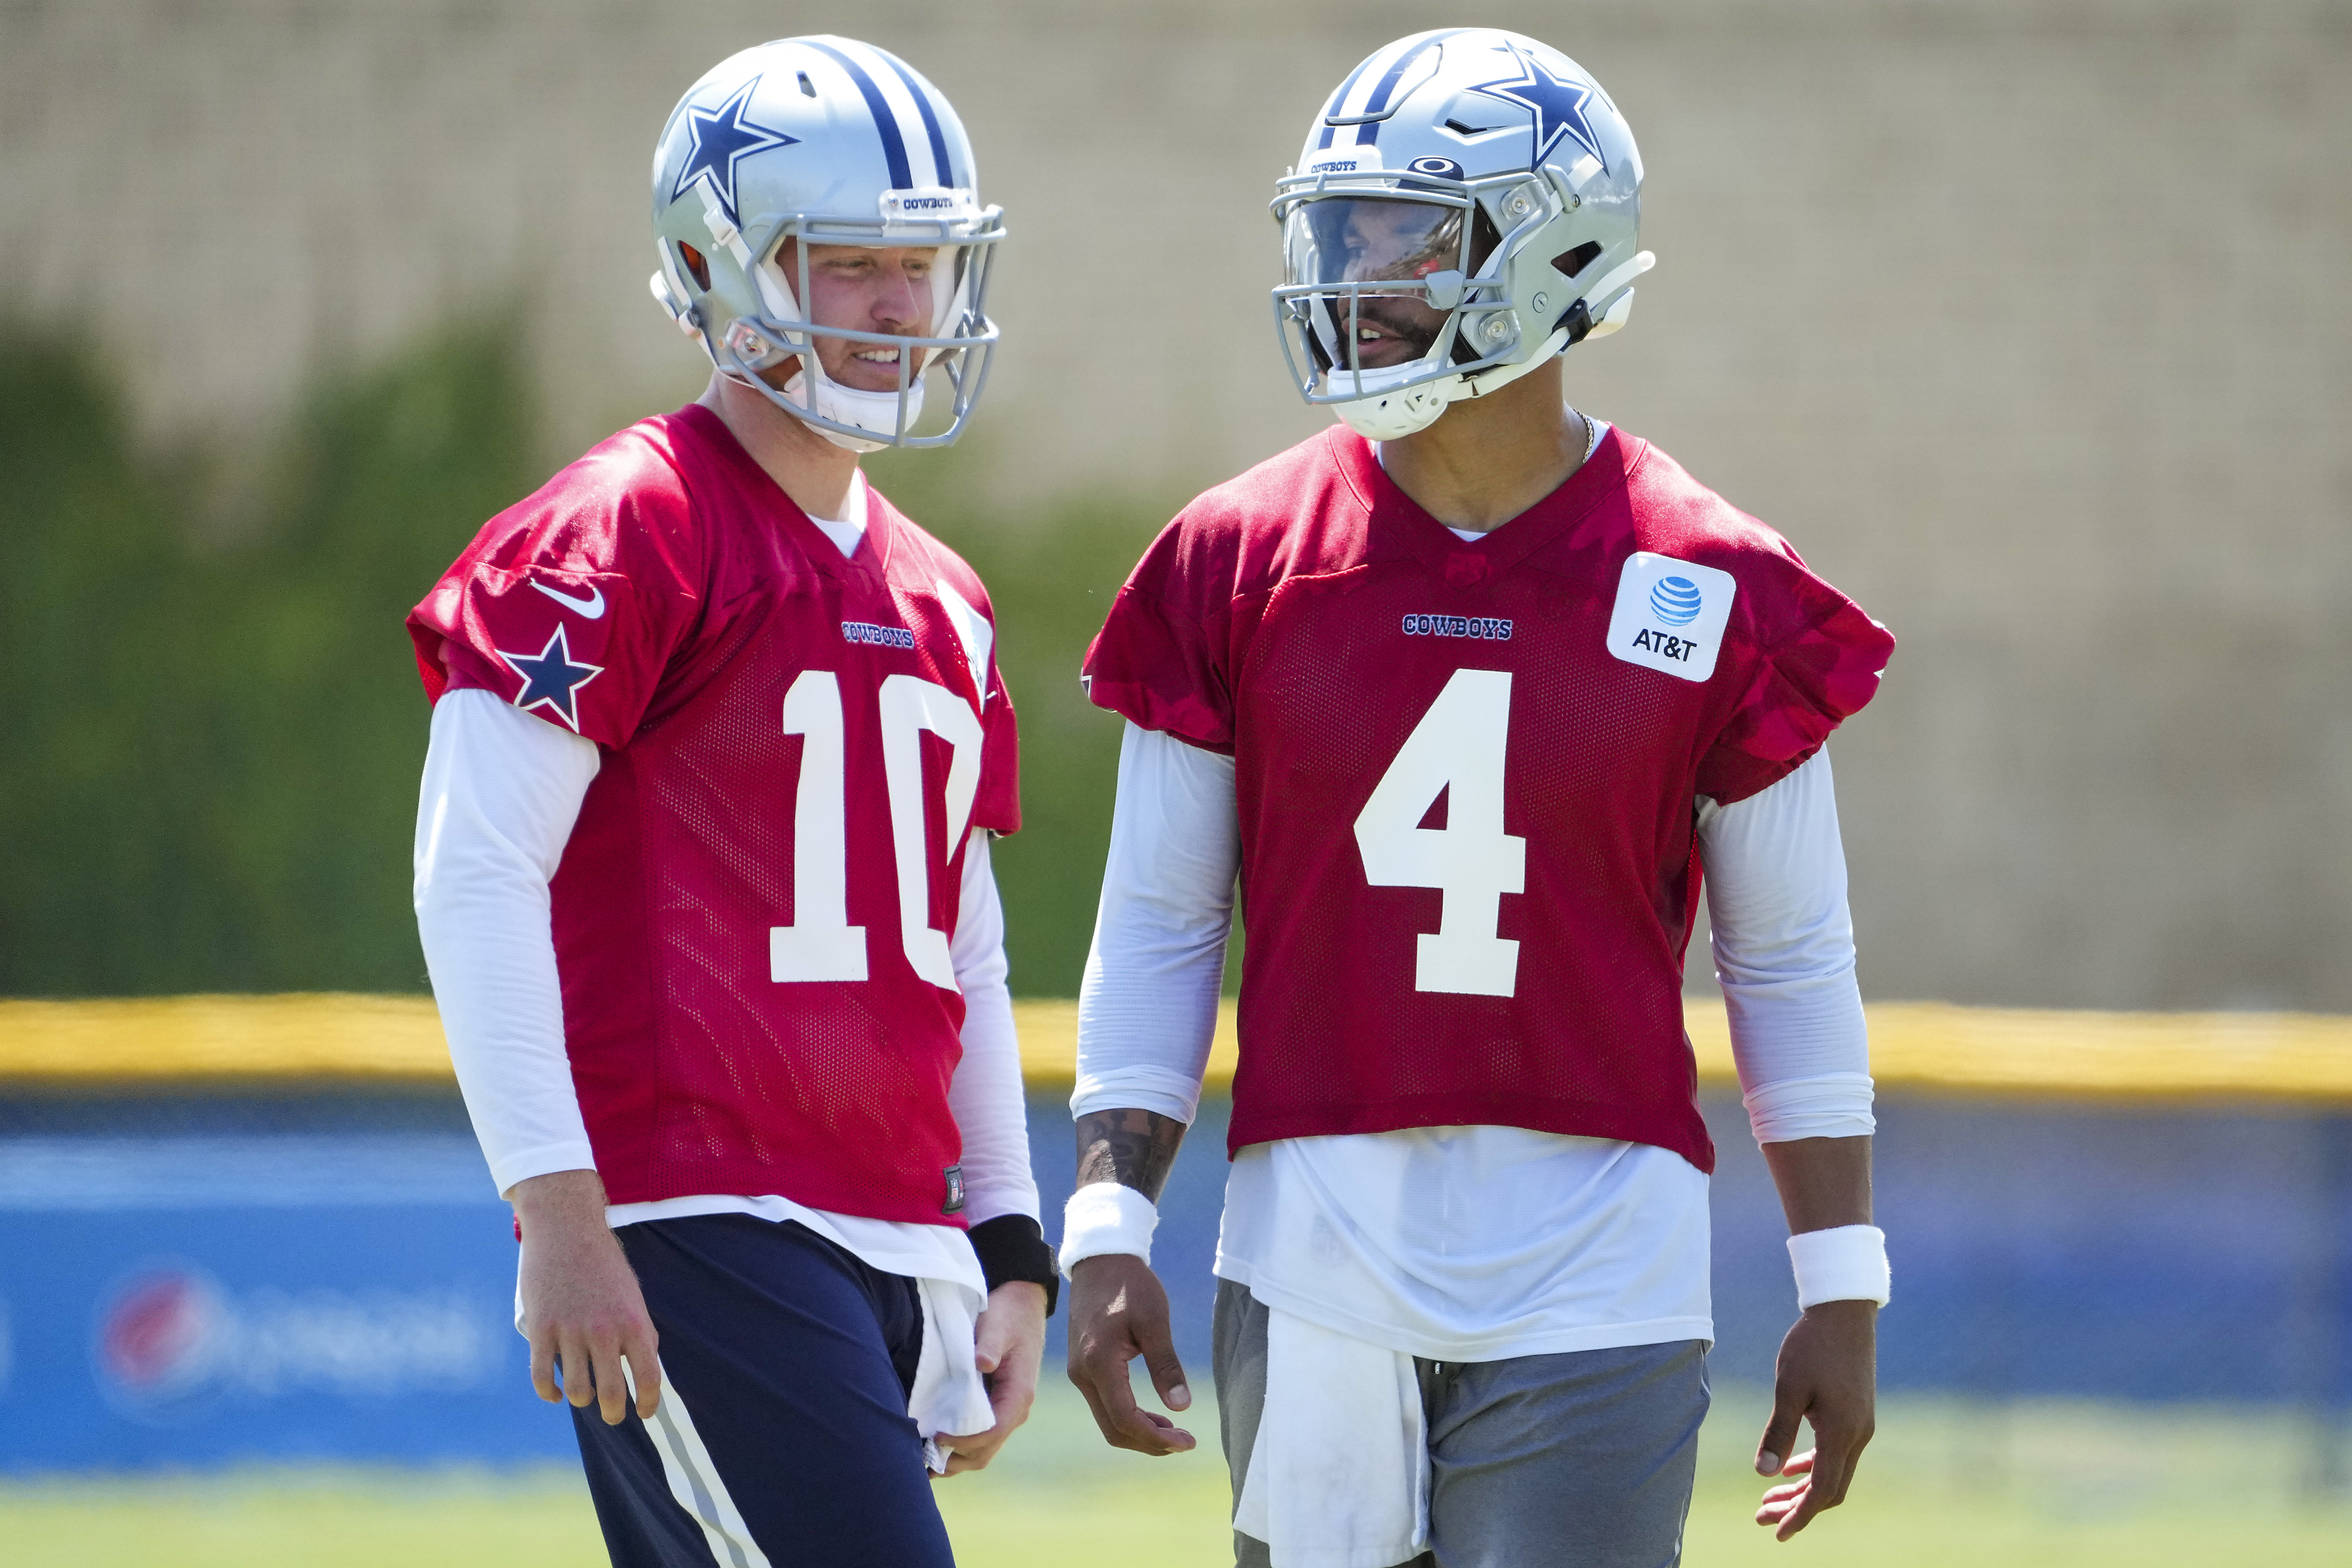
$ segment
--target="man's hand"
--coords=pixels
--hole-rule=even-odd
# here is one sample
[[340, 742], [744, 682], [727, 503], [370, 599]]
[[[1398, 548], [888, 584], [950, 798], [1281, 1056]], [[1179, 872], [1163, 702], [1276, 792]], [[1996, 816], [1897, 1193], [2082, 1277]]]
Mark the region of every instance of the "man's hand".
[[[596, 1402], [607, 1425], [620, 1425], [629, 1405], [623, 1361], [635, 1379], [637, 1414], [650, 1418], [658, 1405], [661, 1380], [656, 1333], [633, 1270], [605, 1218], [605, 1196], [600, 1177], [591, 1169], [544, 1174], [519, 1183], [509, 1193], [520, 1223], [522, 1250], [520, 1284], [532, 1382], [541, 1398], [551, 1403], [566, 1398], [577, 1408]], [[554, 1375], [559, 1360], [564, 1378], [560, 1393]]]
[[[1791, 1475], [1802, 1479], [1767, 1490], [1755, 1519], [1759, 1525], [1776, 1526], [1776, 1539], [1786, 1542], [1821, 1512], [1843, 1501], [1862, 1452], [1874, 1432], [1874, 1335], [1877, 1303], [1866, 1301], [1832, 1301], [1808, 1308], [1783, 1341], [1777, 1367], [1774, 1410], [1762, 1437], [1755, 1464], [1760, 1476]], [[1801, 1418], [1811, 1423], [1816, 1447], [1790, 1458]]]
[[976, 1364], [985, 1378], [995, 1419], [988, 1431], [967, 1436], [940, 1435], [938, 1445], [949, 1455], [947, 1476], [985, 1468], [1031, 1413], [1042, 1362], [1047, 1300], [1044, 1286], [1029, 1281], [1010, 1281], [993, 1289], [975, 1325]]
[[[1759, 1448], [1755, 1464], [1759, 1475], [1803, 1478], [1767, 1490], [1755, 1520], [1760, 1525], [1776, 1526], [1776, 1540], [1788, 1541], [1822, 1511], [1843, 1502], [1861, 1453], [1874, 1432], [1876, 1302], [1840, 1299], [1807, 1308], [1784, 1339], [1776, 1371], [1775, 1406]], [[1792, 1234], [1871, 1223], [1871, 1137], [1807, 1137], [1761, 1145]], [[1811, 1422], [1816, 1448], [1791, 1457], [1801, 1420]]]
[[1171, 1410], [1181, 1412], [1191, 1405], [1183, 1370], [1173, 1346], [1165, 1290], [1147, 1263], [1131, 1254], [1106, 1254], [1082, 1260], [1071, 1272], [1068, 1375], [1087, 1398], [1100, 1431], [1111, 1446], [1158, 1457], [1193, 1449], [1195, 1437], [1166, 1417], [1139, 1407], [1129, 1383], [1129, 1363], [1141, 1355], [1161, 1400]]
[[[1141, 1355], [1161, 1400], [1171, 1411], [1184, 1411], [1191, 1402], [1183, 1370], [1173, 1347], [1166, 1291], [1144, 1260], [1129, 1253], [1105, 1253], [1083, 1259], [1070, 1269], [1068, 1376], [1085, 1396], [1105, 1439], [1113, 1446], [1157, 1457], [1192, 1450], [1196, 1439], [1168, 1418], [1139, 1408], [1129, 1383], [1129, 1363]], [[1117, 1182], [1156, 1204], [1186, 1131], [1185, 1123], [1139, 1108], [1091, 1111], [1076, 1118], [1076, 1186], [1082, 1190], [1095, 1183]]]

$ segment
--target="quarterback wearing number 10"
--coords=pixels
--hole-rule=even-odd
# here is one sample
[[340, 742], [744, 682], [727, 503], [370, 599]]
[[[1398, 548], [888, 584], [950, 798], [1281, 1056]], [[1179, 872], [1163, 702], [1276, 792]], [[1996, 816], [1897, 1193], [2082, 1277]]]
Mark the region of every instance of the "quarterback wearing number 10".
[[1129, 1395], [1127, 1364], [1139, 1356], [1170, 1410], [1191, 1404], [1149, 1253], [1157, 1197], [1201, 1092], [1237, 881], [1247, 918], [1213, 1344], [1238, 1563], [1280, 1568], [1516, 1568], [1677, 1563], [1707, 1389], [1709, 1143], [1682, 1013], [1683, 956], [1703, 883], [1748, 1109], [1787, 1209], [1799, 1307], [1755, 1460], [1771, 1485], [1757, 1514], [1784, 1540], [1843, 1499], [1873, 1423], [1875, 1313], [1888, 1297], [1884, 1237], [1870, 1224], [1871, 1085], [1825, 737], [1874, 695], [1893, 639], [1769, 528], [1728, 505], [1654, 446], [1568, 403], [1562, 356], [1623, 327], [1651, 256], [1637, 243], [1641, 156], [1617, 105], [1574, 60], [1522, 35], [1463, 27], [1405, 37], [1363, 60], [1325, 99], [1274, 203], [1285, 267], [1273, 313], [1300, 392], [1342, 423], [1199, 497], [1160, 536], [1118, 596], [1085, 665], [1092, 701], [1126, 716], [1113, 838], [1080, 1010], [1077, 1186], [1061, 1248], [1072, 1284], [1071, 1373], [1113, 1445], [1159, 1455], [1192, 1448], [1192, 1435]]
[[[859, 456], [889, 444], [940, 446], [962, 430], [997, 335], [982, 306], [1001, 214], [980, 204], [971, 146], [945, 96], [894, 54], [825, 35], [770, 42], [721, 61], [685, 93], [655, 143], [653, 296], [712, 367], [699, 401], [612, 436], [483, 528], [408, 621], [434, 709], [416, 841], [416, 905], [436, 993], [468, 1109], [522, 1242], [517, 1306], [541, 1397], [567, 1397], [598, 1519], [618, 1568], [947, 1568], [952, 1554], [928, 1480], [985, 1464], [1028, 1413], [1055, 1274], [1038, 1221], [989, 840], [1018, 827], [1013, 713], [997, 672], [990, 601], [969, 567], [866, 486]], [[921, 423], [927, 373], [954, 402]]]

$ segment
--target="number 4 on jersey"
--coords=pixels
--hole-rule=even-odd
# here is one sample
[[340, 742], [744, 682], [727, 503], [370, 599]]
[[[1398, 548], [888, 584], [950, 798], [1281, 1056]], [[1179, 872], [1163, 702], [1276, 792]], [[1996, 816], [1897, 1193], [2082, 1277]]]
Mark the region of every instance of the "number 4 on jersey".
[[[1512, 677], [1508, 672], [1458, 669], [1408, 737], [1355, 821], [1354, 831], [1370, 885], [1437, 888], [1444, 894], [1439, 931], [1418, 936], [1415, 985], [1420, 991], [1508, 997], [1515, 993], [1518, 942], [1498, 936], [1500, 895], [1524, 892], [1526, 840], [1503, 831], [1505, 768]], [[1446, 797], [1445, 828], [1419, 826], [1442, 793]]]

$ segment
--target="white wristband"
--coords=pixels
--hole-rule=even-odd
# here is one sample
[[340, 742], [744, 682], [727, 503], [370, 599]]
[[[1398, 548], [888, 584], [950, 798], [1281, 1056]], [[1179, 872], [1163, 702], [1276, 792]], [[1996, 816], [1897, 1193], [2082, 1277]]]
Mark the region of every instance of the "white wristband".
[[1078, 1187], [1066, 1205], [1063, 1238], [1058, 1249], [1060, 1267], [1066, 1277], [1075, 1264], [1091, 1257], [1108, 1254], [1129, 1254], [1149, 1261], [1151, 1239], [1159, 1217], [1156, 1205], [1138, 1190], [1117, 1182], [1096, 1182]]
[[1843, 1300], [1864, 1300], [1885, 1305], [1890, 1299], [1890, 1273], [1883, 1230], [1872, 1226], [1853, 1225], [1792, 1235], [1788, 1240], [1801, 1311], [1821, 1302]]

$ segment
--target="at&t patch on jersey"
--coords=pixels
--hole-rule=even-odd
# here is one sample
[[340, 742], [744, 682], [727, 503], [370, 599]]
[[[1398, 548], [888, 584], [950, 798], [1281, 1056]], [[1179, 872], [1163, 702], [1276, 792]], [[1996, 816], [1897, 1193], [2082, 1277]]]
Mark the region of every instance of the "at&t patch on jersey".
[[1609, 651], [1615, 657], [1696, 683], [1711, 677], [1738, 587], [1729, 572], [1647, 552], [1634, 552], [1624, 563], [1607, 637]]

